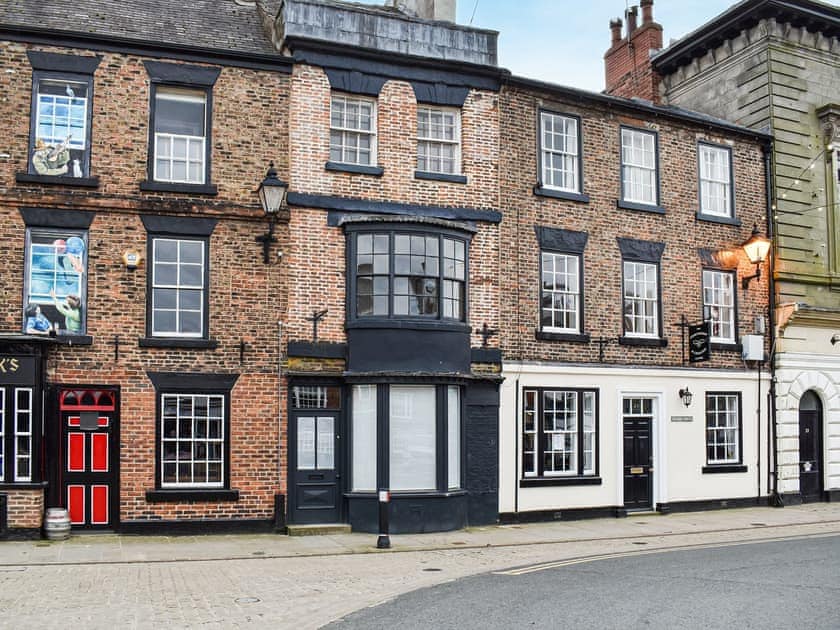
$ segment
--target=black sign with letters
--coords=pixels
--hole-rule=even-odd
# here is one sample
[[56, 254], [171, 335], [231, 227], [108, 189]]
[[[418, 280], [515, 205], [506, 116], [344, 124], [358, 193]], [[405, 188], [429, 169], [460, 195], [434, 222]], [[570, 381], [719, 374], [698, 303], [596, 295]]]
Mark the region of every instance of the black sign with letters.
[[36, 357], [26, 356], [0, 355], [0, 385], [8, 384], [21, 385], [31, 385], [35, 383], [36, 371]]
[[689, 336], [689, 361], [692, 363], [709, 360], [711, 343], [710, 338], [710, 323], [706, 321], [700, 324], [688, 326]]

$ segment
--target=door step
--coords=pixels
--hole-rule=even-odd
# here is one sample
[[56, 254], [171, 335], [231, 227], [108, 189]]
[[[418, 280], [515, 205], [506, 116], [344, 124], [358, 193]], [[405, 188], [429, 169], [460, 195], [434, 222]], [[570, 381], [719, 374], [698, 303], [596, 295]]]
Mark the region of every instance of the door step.
[[335, 523], [327, 523], [323, 524], [287, 524], [287, 532], [289, 536], [309, 536], [324, 535], [347, 534], [351, 533], [351, 527], [349, 524]]

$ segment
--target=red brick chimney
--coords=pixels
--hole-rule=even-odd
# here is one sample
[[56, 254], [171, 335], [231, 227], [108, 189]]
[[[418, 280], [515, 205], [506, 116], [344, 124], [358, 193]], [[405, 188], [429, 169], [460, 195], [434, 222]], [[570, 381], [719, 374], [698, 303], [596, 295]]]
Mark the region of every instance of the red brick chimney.
[[653, 0], [640, 0], [642, 19], [641, 25], [637, 26], [638, 7], [633, 6], [626, 12], [627, 24], [627, 33], [625, 37], [621, 37], [622, 20], [618, 19], [610, 20], [611, 38], [611, 48], [604, 54], [606, 81], [605, 93], [625, 97], [636, 97], [660, 103], [659, 88], [660, 77], [653, 71], [650, 60], [653, 53], [662, 48], [663, 32], [662, 26], [653, 20]]

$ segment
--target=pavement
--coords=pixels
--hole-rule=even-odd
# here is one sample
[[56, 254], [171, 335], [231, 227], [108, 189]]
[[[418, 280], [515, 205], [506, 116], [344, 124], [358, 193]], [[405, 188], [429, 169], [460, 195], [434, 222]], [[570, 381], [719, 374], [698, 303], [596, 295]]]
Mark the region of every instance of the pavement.
[[365, 607], [376, 606], [408, 592], [482, 573], [500, 572], [555, 563], [606, 558], [801, 537], [840, 537], [840, 504], [821, 503], [779, 508], [761, 507], [678, 514], [634, 514], [621, 518], [480, 527], [446, 533], [391, 536], [391, 550], [376, 550], [377, 535], [356, 533], [301, 537], [268, 534], [187, 536], [75, 535], [65, 541], [0, 542], [0, 628], [32, 629], [83, 627], [87, 630], [123, 628], [264, 628], [317, 629]]
[[656, 513], [631, 514], [625, 518], [609, 518], [477, 527], [452, 532], [390, 535], [391, 549], [376, 549], [377, 535], [362, 533], [334, 534], [311, 536], [289, 536], [273, 534], [250, 534], [175, 536], [149, 536], [102, 534], [73, 535], [66, 541], [9, 541], [0, 543], [0, 566], [169, 562], [267, 558], [315, 557], [362, 554], [380, 554], [457, 549], [479, 549], [536, 545], [585, 543], [656, 538], [663, 544], [670, 538], [682, 542], [689, 536], [701, 542], [708, 538], [727, 541], [766, 538], [786, 534], [788, 530], [840, 532], [840, 503], [816, 503], [782, 508], [757, 507], [664, 515]]

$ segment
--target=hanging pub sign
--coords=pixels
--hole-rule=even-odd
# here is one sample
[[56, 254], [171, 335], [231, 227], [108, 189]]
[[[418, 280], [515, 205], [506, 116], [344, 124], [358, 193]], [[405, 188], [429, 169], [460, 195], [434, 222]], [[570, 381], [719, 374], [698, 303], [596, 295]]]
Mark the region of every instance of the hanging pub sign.
[[710, 356], [711, 337], [710, 332], [710, 321], [705, 321], [700, 324], [688, 326], [689, 336], [689, 361], [692, 363], [709, 360]]

